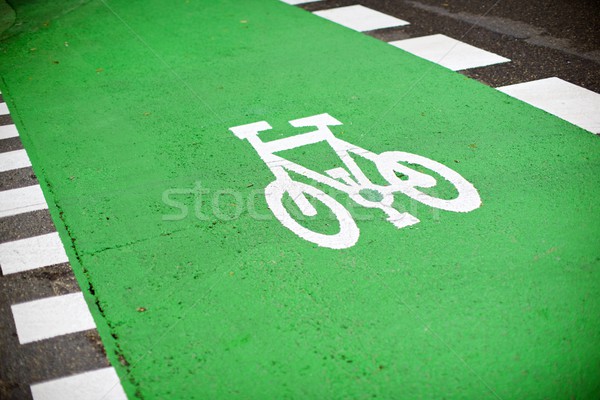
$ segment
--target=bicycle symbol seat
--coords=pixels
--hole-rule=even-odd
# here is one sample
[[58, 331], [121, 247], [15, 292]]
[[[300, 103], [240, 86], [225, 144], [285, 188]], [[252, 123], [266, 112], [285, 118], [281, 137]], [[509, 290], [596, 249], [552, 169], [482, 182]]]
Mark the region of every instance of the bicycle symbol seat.
[[[481, 199], [475, 187], [455, 171], [438, 162], [419, 155], [398, 151], [389, 151], [377, 154], [361, 148], [335, 137], [329, 127], [343, 124], [330, 115], [326, 113], [289, 121], [293, 127], [316, 127], [314, 131], [280, 139], [264, 142], [259, 138], [259, 133], [273, 128], [264, 121], [229, 128], [237, 137], [250, 143], [275, 176], [275, 180], [265, 187], [265, 197], [269, 208], [280, 222], [298, 236], [321, 247], [340, 249], [351, 247], [358, 241], [360, 231], [350, 212], [331, 196], [313, 186], [291, 179], [290, 171], [348, 194], [353, 201], [364, 207], [381, 209], [387, 216], [387, 220], [398, 229], [418, 223], [419, 219], [407, 212], [400, 212], [392, 207], [395, 193], [401, 193], [428, 206], [454, 212], [469, 212], [481, 206]], [[341, 159], [346, 168], [333, 168], [322, 174], [280, 157], [274, 153], [316, 143], [326, 141]], [[317, 215], [317, 209], [307, 200], [307, 195], [329, 208], [339, 222], [340, 230], [334, 234], [326, 234], [315, 232], [303, 226], [293, 218], [283, 204], [283, 197], [287, 192], [302, 213], [311, 217]], [[436, 178], [411, 168], [401, 163], [419, 165], [435, 172], [454, 185], [459, 195], [452, 199], [441, 199], [422, 192], [417, 188], [430, 188], [437, 185]], [[372, 161], [388, 185], [376, 185], [369, 179], [352, 158], [351, 153]], [[365, 189], [377, 193], [377, 200], [363, 196]]]

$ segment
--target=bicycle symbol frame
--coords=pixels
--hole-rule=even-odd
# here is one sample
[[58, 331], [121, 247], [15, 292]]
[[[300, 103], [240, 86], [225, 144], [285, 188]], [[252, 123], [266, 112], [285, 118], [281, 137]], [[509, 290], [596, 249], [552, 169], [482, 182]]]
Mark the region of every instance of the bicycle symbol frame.
[[[265, 187], [265, 198], [270, 209], [279, 221], [298, 236], [319, 246], [334, 249], [343, 249], [355, 245], [360, 235], [359, 228], [348, 210], [332, 197], [311, 185], [293, 180], [287, 172], [290, 171], [348, 194], [351, 199], [363, 207], [381, 209], [387, 216], [387, 220], [399, 229], [421, 222], [418, 218], [407, 212], [400, 212], [392, 207], [395, 193], [400, 193], [429, 206], [453, 212], [469, 212], [481, 206], [481, 199], [475, 187], [458, 173], [442, 164], [423, 156], [399, 151], [389, 151], [377, 154], [335, 137], [329, 127], [343, 124], [328, 113], [288, 121], [294, 127], [316, 127], [314, 131], [263, 143], [259, 136], [260, 132], [272, 129], [271, 125], [264, 121], [229, 128], [237, 137], [250, 143], [275, 176], [275, 180]], [[326, 141], [341, 159], [346, 168], [338, 167], [325, 171], [326, 175], [313, 171], [279, 156], [274, 153], [316, 143]], [[327, 206], [336, 217], [340, 225], [340, 231], [334, 235], [315, 232], [299, 224], [283, 206], [283, 195], [288, 193], [305, 216], [315, 216], [318, 212], [305, 196], [310, 196]], [[436, 198], [422, 192], [416, 188], [431, 188], [438, 183], [434, 177], [408, 167], [400, 162], [422, 166], [435, 172], [454, 185], [459, 195], [451, 200]], [[351, 153], [372, 161], [382, 176], [390, 184], [385, 186], [373, 184], [352, 158]], [[379, 193], [380, 201], [375, 201], [366, 198], [360, 193], [365, 189]], [[397, 173], [404, 178], [398, 178]]]

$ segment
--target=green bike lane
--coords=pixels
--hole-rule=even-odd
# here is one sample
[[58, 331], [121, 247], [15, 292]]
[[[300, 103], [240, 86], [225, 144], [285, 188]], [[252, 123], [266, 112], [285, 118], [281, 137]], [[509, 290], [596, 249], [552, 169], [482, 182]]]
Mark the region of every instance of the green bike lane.
[[[119, 1], [64, 2], [47, 5], [16, 4], [17, 21], [1, 43], [2, 89], [107, 350], [130, 398], [145, 398], [592, 398], [599, 393], [600, 356], [599, 143], [595, 136], [503, 94], [388, 45], [274, 0], [250, 1], [131, 2]], [[260, 137], [267, 140], [309, 131], [289, 126], [290, 120], [328, 112], [344, 124], [331, 128], [336, 136], [372, 152], [403, 151], [424, 156], [452, 168], [477, 188], [483, 204], [468, 214], [433, 209], [398, 193], [394, 205], [419, 217], [420, 223], [397, 230], [380, 210], [351, 207], [361, 234], [355, 246], [338, 250], [320, 247], [295, 235], [270, 214], [262, 191], [275, 177], [249, 143], [234, 136], [229, 127], [266, 120], [274, 127]], [[340, 166], [338, 157], [318, 144], [289, 154], [317, 171]], [[337, 221], [315, 201], [318, 215], [303, 222], [315, 230], [336, 233]], [[326, 192], [350, 208], [346, 195], [300, 177], [293, 177]], [[440, 176], [431, 195], [453, 197], [453, 189]], [[361, 164], [374, 180], [377, 169]]]

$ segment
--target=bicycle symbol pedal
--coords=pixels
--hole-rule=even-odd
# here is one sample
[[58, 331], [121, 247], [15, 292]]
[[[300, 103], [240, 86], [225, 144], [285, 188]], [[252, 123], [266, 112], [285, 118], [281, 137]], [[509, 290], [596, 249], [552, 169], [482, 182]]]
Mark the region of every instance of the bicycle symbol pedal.
[[[454, 212], [469, 212], [481, 206], [481, 199], [475, 187], [455, 171], [438, 162], [419, 155], [398, 151], [389, 151], [377, 154], [335, 137], [329, 127], [343, 124], [329, 114], [325, 113], [289, 121], [293, 127], [315, 127], [314, 131], [280, 139], [264, 142], [259, 137], [260, 132], [272, 129], [271, 125], [264, 121], [228, 128], [240, 139], [248, 141], [275, 176], [275, 180], [265, 187], [265, 198], [270, 209], [279, 221], [298, 236], [321, 247], [340, 249], [351, 247], [358, 241], [360, 231], [350, 212], [331, 196], [313, 186], [292, 179], [289, 172], [295, 173], [348, 194], [353, 201], [366, 208], [378, 208], [387, 215], [387, 220], [398, 229], [421, 222], [418, 218], [407, 212], [400, 212], [392, 207], [395, 193], [400, 193], [431, 207]], [[345, 167], [333, 168], [321, 174], [274, 154], [281, 151], [326, 141], [340, 158]], [[330, 209], [339, 222], [340, 230], [334, 234], [326, 234], [312, 231], [295, 220], [282, 203], [286, 192], [305, 216], [316, 216], [317, 210], [305, 196], [310, 196]], [[441, 199], [422, 192], [419, 188], [430, 188], [437, 185], [437, 180], [432, 176], [418, 171], [403, 164], [404, 163], [421, 166], [438, 174], [448, 181], [456, 188], [458, 195], [452, 199]], [[351, 154], [362, 157], [373, 162], [388, 185], [375, 185], [358, 166]]]

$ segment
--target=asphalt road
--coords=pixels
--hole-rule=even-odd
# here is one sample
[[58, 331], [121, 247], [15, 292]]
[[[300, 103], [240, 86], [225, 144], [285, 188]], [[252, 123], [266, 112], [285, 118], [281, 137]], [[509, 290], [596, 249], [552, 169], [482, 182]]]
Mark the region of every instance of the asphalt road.
[[411, 25], [368, 32], [368, 34], [385, 41], [390, 41], [441, 33], [472, 45], [511, 59], [512, 62], [460, 71], [465, 75], [495, 87], [551, 77], [557, 77], [596, 92], [600, 92], [600, 5], [595, 0], [553, 0], [541, 2], [525, 2], [517, 0], [460, 1], [440, 0], [360, 0], [329, 0], [303, 4], [302, 8], [312, 11], [356, 4], [360, 4], [393, 16], [409, 21]]

